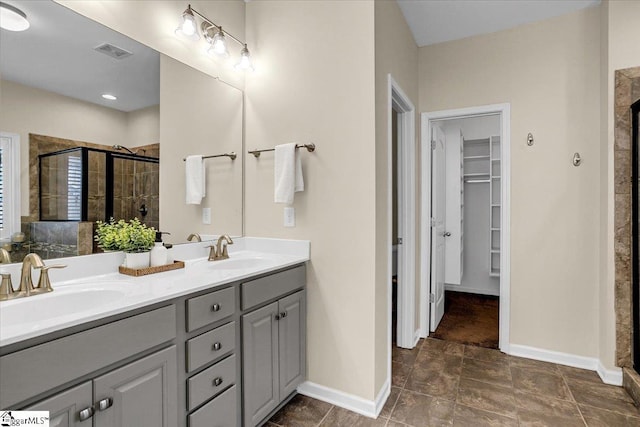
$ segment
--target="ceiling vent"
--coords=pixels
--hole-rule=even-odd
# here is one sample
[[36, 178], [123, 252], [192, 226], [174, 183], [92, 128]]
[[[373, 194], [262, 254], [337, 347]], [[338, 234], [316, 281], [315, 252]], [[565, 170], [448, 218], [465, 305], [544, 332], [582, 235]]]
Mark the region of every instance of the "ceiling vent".
[[123, 59], [132, 55], [133, 53], [121, 48], [108, 43], [104, 43], [96, 47], [95, 50], [118, 60]]

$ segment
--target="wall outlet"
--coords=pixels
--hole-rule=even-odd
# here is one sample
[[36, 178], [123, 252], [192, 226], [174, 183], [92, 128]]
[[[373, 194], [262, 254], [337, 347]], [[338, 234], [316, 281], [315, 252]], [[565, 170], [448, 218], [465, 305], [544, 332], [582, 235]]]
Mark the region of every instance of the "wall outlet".
[[211, 223], [211, 208], [203, 208], [202, 211], [202, 223], [206, 225], [210, 225]]
[[295, 209], [292, 207], [285, 207], [284, 210], [284, 226], [287, 227], [295, 227]]

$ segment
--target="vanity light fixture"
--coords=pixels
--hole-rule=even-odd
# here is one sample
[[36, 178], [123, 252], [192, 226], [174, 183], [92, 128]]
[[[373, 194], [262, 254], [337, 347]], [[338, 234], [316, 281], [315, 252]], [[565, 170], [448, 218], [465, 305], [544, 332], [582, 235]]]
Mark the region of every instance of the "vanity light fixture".
[[3, 2], [0, 2], [0, 28], [11, 31], [22, 31], [26, 30], [31, 26], [27, 18], [26, 14], [19, 9]]
[[113, 95], [109, 94], [102, 94], [102, 98], [109, 100], [117, 100], [117, 97]]
[[176, 35], [180, 35], [193, 40], [198, 40], [199, 38], [196, 19], [190, 5], [189, 5], [187, 9], [183, 12], [180, 24], [175, 31]]
[[246, 44], [245, 44], [241, 52], [241, 57], [239, 61], [235, 66], [236, 71], [237, 70], [246, 71], [254, 71], [254, 68], [252, 64], [249, 51]]
[[223, 30], [221, 25], [215, 23], [188, 5], [187, 9], [183, 12], [180, 24], [176, 30], [176, 34], [197, 41], [200, 37], [196, 17], [197, 15], [202, 21], [200, 28], [203, 36], [208, 45], [207, 49], [207, 53], [222, 58], [229, 58], [229, 53], [226, 39], [230, 39], [242, 46], [239, 62], [235, 66], [235, 70], [246, 71], [252, 71], [254, 70], [247, 44], [231, 34]]

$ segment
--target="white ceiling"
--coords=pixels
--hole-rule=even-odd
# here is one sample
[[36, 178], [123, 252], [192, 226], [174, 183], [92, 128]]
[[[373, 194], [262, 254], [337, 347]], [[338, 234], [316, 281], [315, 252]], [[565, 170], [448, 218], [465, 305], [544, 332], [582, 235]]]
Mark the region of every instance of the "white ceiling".
[[538, 21], [565, 14], [584, 8], [600, 4], [600, 0], [397, 0], [418, 46], [424, 46], [502, 30], [528, 23]]
[[[5, 2], [20, 9], [25, 13], [31, 25], [29, 29], [22, 32], [0, 31], [0, 74], [4, 79], [127, 112], [159, 104], [159, 53], [129, 38], [49, 0], [9, 0]], [[119, 60], [98, 52], [93, 49], [102, 43], [109, 43], [132, 52], [132, 56]], [[107, 101], [100, 96], [104, 93], [111, 93], [119, 98], [115, 101]]]

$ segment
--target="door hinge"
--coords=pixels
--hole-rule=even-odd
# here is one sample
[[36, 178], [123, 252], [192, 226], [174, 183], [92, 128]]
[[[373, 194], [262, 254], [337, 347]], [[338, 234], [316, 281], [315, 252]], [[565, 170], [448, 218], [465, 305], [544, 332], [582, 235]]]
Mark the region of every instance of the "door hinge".
[[430, 303], [434, 303], [435, 301], [435, 294], [431, 293], [429, 295], [429, 301]]
[[436, 142], [435, 140], [431, 140], [431, 150], [435, 150], [436, 146]]

